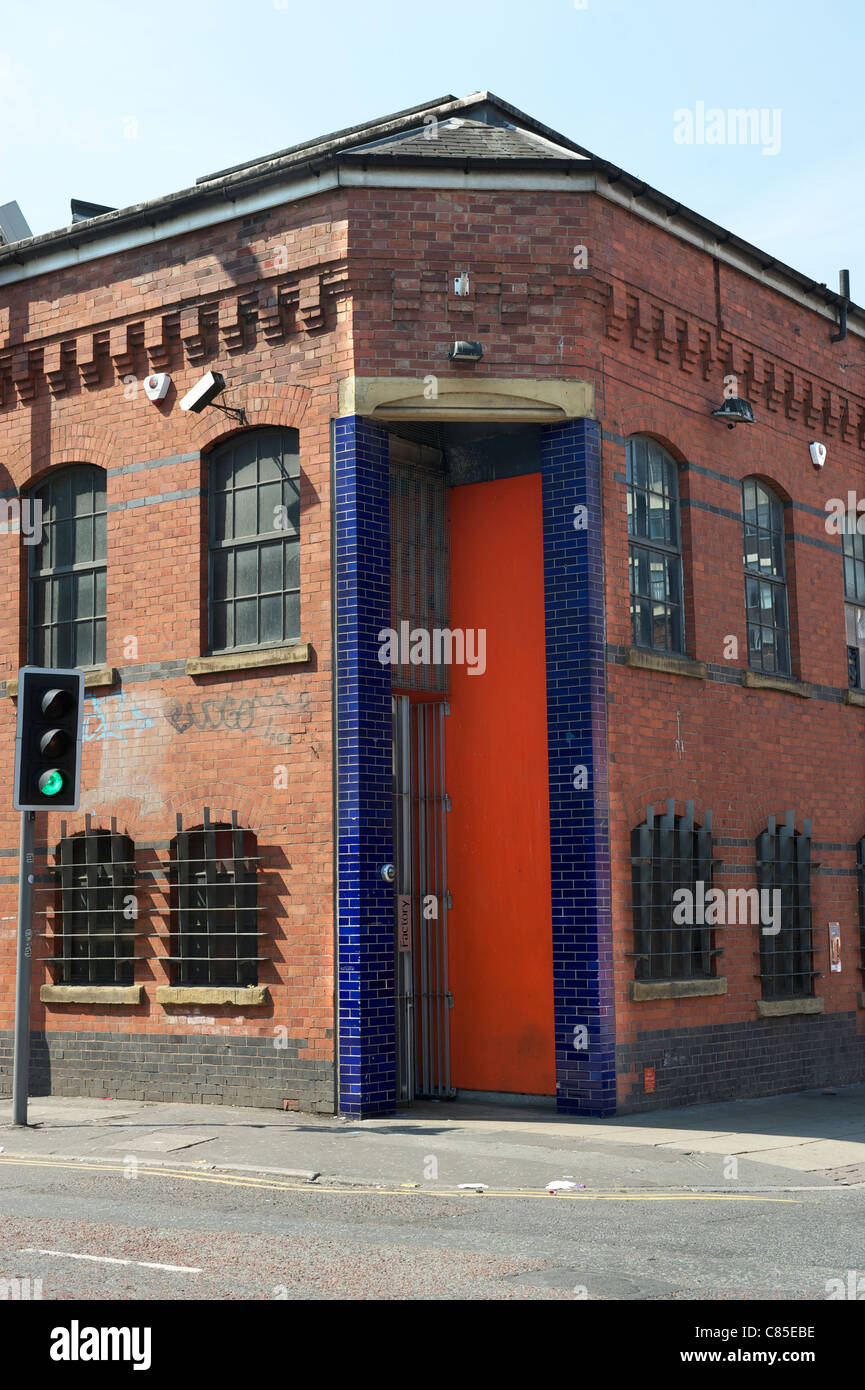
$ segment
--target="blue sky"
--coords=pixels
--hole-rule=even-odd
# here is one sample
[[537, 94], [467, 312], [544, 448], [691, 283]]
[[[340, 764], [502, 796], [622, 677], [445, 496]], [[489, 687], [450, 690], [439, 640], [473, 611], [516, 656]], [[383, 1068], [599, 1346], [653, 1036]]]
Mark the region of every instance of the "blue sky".
[[[118, 5], [115, 0], [40, 0], [5, 9], [0, 39], [0, 203], [16, 198], [36, 234], [68, 223], [71, 196], [122, 207], [190, 185], [198, 175], [445, 94], [488, 89], [833, 289], [841, 265], [851, 269], [853, 299], [865, 303], [865, 131], [860, 74], [865, 71], [865, 7], [860, 0], [728, 0], [723, 6], [685, 0], [576, 0], [434, 0], [318, 0], [183, 0], [161, 5]], [[753, 143], [676, 143], [675, 112], [696, 112], [699, 102], [707, 112], [741, 107], [766, 111], [766, 138]], [[778, 153], [764, 153], [770, 129], [781, 135]]]

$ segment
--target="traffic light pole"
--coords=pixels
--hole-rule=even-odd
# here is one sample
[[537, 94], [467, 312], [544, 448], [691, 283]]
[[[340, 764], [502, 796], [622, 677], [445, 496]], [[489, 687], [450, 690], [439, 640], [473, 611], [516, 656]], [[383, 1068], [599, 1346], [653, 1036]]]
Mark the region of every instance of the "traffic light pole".
[[20, 831], [19, 884], [15, 1022], [12, 1103], [13, 1125], [27, 1126], [30, 1036], [30, 994], [33, 932], [32, 913], [34, 874], [34, 845], [35, 811], [21, 811]]

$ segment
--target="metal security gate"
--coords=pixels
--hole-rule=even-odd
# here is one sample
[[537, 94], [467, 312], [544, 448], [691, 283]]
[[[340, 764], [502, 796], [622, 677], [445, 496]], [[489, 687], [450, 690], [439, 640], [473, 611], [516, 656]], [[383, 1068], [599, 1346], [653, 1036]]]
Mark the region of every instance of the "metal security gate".
[[406, 695], [393, 697], [394, 839], [396, 854], [396, 917], [399, 1097], [406, 1102], [417, 1096], [453, 1096], [450, 1059], [450, 1010], [453, 1001], [448, 988], [448, 918], [445, 767], [444, 722], [448, 708], [444, 702], [413, 703]]

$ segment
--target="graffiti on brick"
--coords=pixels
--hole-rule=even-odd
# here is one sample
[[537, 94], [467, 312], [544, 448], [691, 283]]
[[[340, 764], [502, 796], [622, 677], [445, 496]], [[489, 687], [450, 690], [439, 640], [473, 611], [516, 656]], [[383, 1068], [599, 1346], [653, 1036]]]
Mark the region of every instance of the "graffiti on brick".
[[193, 729], [200, 731], [231, 730], [246, 731], [254, 727], [266, 739], [269, 735], [274, 719], [286, 713], [302, 714], [308, 711], [308, 693], [304, 691], [289, 699], [281, 694], [255, 696], [239, 699], [229, 695], [195, 701], [176, 702], [167, 708], [164, 716], [178, 734], [182, 735]]
[[93, 701], [93, 711], [85, 711], [82, 728], [84, 741], [91, 742], [113, 739], [127, 741], [130, 734], [137, 734], [153, 726], [154, 720], [147, 716], [126, 693]]

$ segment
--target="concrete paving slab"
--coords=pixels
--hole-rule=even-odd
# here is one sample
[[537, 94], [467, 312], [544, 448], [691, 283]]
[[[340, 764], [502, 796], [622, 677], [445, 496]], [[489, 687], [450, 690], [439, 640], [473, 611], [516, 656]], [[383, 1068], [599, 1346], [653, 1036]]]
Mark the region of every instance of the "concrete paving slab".
[[216, 1138], [215, 1134], [186, 1133], [171, 1128], [154, 1131], [148, 1134], [138, 1134], [108, 1143], [108, 1150], [123, 1150], [130, 1153], [147, 1152], [159, 1152], [166, 1153], [190, 1148], [210, 1142]]

